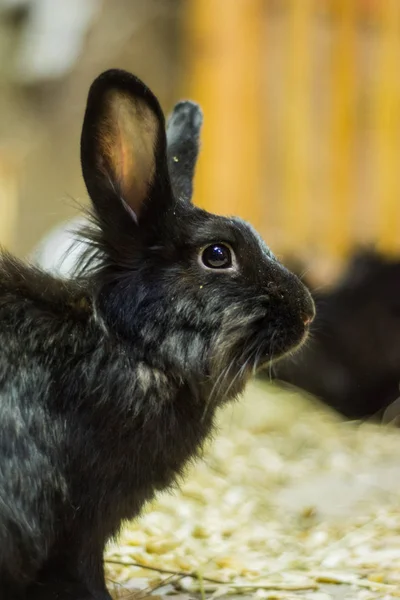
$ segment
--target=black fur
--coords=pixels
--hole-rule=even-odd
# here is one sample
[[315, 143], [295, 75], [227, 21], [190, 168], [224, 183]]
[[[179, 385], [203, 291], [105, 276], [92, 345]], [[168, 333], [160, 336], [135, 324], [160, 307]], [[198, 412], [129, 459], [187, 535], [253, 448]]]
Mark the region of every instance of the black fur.
[[313, 294], [317, 308], [317, 316], [312, 326], [309, 341], [295, 357], [276, 364], [275, 373], [279, 379], [290, 383], [318, 397], [346, 417], [352, 419], [381, 418], [385, 410], [399, 395], [400, 369], [400, 262], [383, 257], [373, 250], [361, 250], [353, 256], [342, 279], [334, 289], [325, 291], [314, 291]]
[[[240, 394], [252, 370], [300, 344], [306, 334], [305, 322], [315, 314], [311, 297], [301, 282], [278, 262], [250, 226], [239, 219], [218, 217], [195, 207], [190, 202], [201, 120], [200, 108], [190, 103], [178, 104], [171, 119], [170, 144], [167, 157], [164, 117], [155, 96], [136, 77], [114, 69], [97, 78], [90, 90], [82, 135], [82, 169], [93, 204], [94, 228], [86, 233], [90, 248], [79, 277], [63, 282], [4, 253], [0, 265], [0, 599], [109, 600], [104, 582], [103, 552], [106, 541], [117, 533], [123, 521], [135, 517], [158, 490], [172, 486], [212, 432], [215, 409]], [[236, 255], [238, 268], [230, 271], [205, 270], [198, 261], [201, 248], [212, 242], [228, 242]], [[132, 152], [136, 179], [124, 167]], [[126, 131], [139, 136], [126, 142]]]

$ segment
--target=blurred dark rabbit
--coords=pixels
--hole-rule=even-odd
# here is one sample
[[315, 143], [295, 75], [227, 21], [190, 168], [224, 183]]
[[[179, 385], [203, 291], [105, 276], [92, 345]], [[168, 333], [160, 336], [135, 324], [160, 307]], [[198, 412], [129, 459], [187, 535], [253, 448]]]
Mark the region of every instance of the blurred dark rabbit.
[[385, 410], [399, 397], [400, 367], [400, 262], [383, 257], [375, 251], [367, 249], [356, 252], [350, 261], [343, 277], [333, 289], [325, 291], [312, 291], [318, 312], [308, 342], [297, 355], [279, 362], [274, 369], [275, 376], [279, 379], [294, 385], [318, 397], [330, 406], [349, 419], [363, 419], [372, 417], [377, 420], [393, 420], [395, 407]]
[[62, 281], [3, 252], [0, 267], [0, 599], [109, 600], [103, 573], [103, 550], [108, 539], [117, 533], [123, 521], [135, 517], [157, 491], [172, 486], [212, 432], [216, 408], [239, 395], [253, 370], [301, 344], [315, 312], [311, 296], [301, 282], [277, 261], [254, 230], [240, 219], [211, 215], [190, 203], [202, 116], [199, 108], [189, 101], [177, 104], [168, 125], [168, 149], [163, 114], [155, 96], [137, 77], [114, 69], [97, 78], [90, 89], [81, 139], [81, 156], [84, 179], [93, 204], [93, 229], [85, 231], [89, 253], [82, 263], [80, 277]]

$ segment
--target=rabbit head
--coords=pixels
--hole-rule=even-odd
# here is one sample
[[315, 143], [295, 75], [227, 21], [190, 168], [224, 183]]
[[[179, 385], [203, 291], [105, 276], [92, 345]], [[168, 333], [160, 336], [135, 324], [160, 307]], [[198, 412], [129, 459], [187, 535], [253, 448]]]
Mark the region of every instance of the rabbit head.
[[314, 315], [314, 306], [310, 294], [297, 277], [281, 265], [251, 226], [240, 219], [214, 215], [193, 205], [191, 201], [193, 180], [198, 153], [202, 114], [198, 106], [190, 102], [179, 102], [171, 115], [166, 133], [163, 113], [155, 96], [138, 78], [123, 71], [111, 70], [98, 77], [90, 88], [81, 141], [81, 159], [84, 179], [93, 204], [93, 218], [96, 226], [84, 234], [89, 242], [89, 259], [82, 262], [82, 274], [91, 278], [98, 315], [107, 327], [117, 335], [140, 348], [148, 363], [201, 386], [215, 386], [217, 379], [220, 398], [225, 397], [228, 389], [235, 395], [250, 373], [263, 363], [280, 357], [300, 344]]

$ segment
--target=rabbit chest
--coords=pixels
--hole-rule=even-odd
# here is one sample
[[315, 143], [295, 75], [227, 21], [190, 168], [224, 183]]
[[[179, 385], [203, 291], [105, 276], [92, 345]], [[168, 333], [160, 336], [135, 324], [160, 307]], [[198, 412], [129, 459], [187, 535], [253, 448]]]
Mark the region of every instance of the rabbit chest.
[[[81, 515], [84, 519], [95, 516], [105, 527], [110, 519], [106, 536], [111, 535], [119, 526], [121, 520], [136, 517], [145, 502], [151, 499], [157, 491], [170, 487], [183, 474], [185, 467], [201, 450], [203, 444], [212, 431], [214, 411], [205, 411], [203, 403], [191, 393], [189, 386], [140, 360], [120, 346], [99, 345], [91, 355], [82, 356], [69, 376], [64, 388], [76, 395], [68, 401], [76, 406], [70, 415], [71, 424], [66, 428], [65, 449], [69, 502], [75, 507], [86, 507], [90, 514]], [[79, 509], [73, 516], [78, 518], [83, 509]]]

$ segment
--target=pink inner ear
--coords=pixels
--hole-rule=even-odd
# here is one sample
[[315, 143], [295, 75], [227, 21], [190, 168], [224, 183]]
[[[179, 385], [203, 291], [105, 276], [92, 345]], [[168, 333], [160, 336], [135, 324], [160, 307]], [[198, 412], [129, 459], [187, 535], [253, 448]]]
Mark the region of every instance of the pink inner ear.
[[120, 169], [121, 177], [120, 175], [122, 181], [128, 181], [130, 173], [134, 172], [133, 152], [130, 152], [127, 144], [127, 140], [120, 134], [118, 140], [120, 144]]
[[158, 126], [158, 119], [143, 100], [132, 98], [120, 92], [113, 91], [109, 96], [107, 115], [100, 127], [99, 136], [101, 154], [104, 158], [103, 165], [107, 167], [107, 176], [118, 195], [132, 216], [137, 221], [155, 173], [155, 150]]

